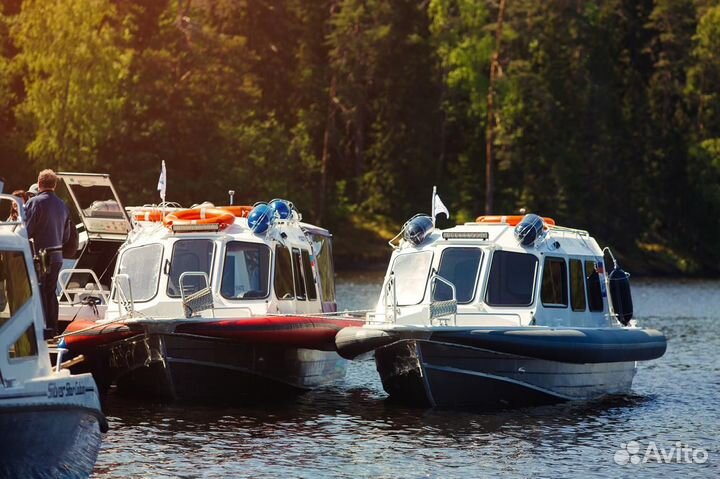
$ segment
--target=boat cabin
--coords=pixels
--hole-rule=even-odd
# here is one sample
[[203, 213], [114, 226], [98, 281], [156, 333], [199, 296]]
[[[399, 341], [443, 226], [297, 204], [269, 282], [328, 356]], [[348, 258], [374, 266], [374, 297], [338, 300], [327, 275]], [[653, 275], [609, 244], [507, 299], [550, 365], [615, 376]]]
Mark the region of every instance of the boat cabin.
[[429, 217], [416, 217], [404, 226], [404, 237], [395, 248], [386, 274], [382, 293], [370, 320], [400, 325], [507, 326], [545, 325], [550, 326], [600, 327], [617, 324], [609, 313], [602, 251], [595, 240], [585, 231], [557, 226], [551, 219], [528, 215], [540, 220], [541, 224], [531, 225], [524, 236], [518, 234], [522, 217], [481, 217], [476, 221], [443, 230], [435, 229]]
[[162, 214], [134, 212], [132, 217], [138, 220], [127, 240], [119, 251], [106, 318], [112, 320], [123, 317], [184, 318], [238, 318], [277, 313], [294, 314], [329, 312], [336, 310], [331, 242], [331, 236], [327, 230], [300, 222], [300, 214], [290, 208], [280, 217], [274, 209], [261, 203], [257, 208], [204, 206], [190, 210], [167, 211]]
[[23, 383], [29, 379], [50, 374], [51, 366], [46, 343], [42, 341], [44, 328], [44, 319], [38, 286], [26, 231], [24, 225], [25, 215], [21, 200], [10, 195], [0, 194], [0, 201], [4, 204], [15, 202], [18, 206], [20, 216], [17, 221], [0, 221], [0, 389], [16, 388], [22, 392]]

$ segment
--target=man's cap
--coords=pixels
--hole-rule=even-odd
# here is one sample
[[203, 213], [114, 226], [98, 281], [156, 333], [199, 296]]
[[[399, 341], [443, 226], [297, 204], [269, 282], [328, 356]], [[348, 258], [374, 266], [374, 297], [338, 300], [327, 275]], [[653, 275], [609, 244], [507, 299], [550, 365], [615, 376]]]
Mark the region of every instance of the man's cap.
[[38, 195], [39, 193], [39, 187], [37, 183], [33, 183], [28, 189], [28, 193], [30, 193], [34, 195]]

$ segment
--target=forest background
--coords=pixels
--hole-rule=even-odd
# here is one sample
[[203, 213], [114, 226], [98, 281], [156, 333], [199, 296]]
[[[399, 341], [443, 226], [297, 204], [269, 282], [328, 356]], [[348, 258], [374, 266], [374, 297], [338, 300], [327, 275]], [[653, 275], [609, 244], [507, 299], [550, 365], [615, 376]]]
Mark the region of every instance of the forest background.
[[342, 267], [385, 262], [390, 252], [385, 242], [412, 214], [429, 211], [433, 184], [451, 211], [451, 220], [439, 220], [440, 227], [471, 220], [481, 213], [516, 214], [521, 208], [555, 218], [560, 224], [589, 230], [602, 245], [610, 244], [633, 273], [715, 275], [720, 273], [720, 9], [718, 0], [145, 0], [0, 0], [0, 172], [10, 189], [27, 188], [40, 169], [110, 173], [126, 205], [159, 202], [156, 186], [162, 159], [168, 164], [168, 199], [187, 205], [205, 200], [226, 204], [230, 188], [243, 204], [278, 197], [292, 199], [306, 220], [326, 226], [335, 233], [336, 258]]

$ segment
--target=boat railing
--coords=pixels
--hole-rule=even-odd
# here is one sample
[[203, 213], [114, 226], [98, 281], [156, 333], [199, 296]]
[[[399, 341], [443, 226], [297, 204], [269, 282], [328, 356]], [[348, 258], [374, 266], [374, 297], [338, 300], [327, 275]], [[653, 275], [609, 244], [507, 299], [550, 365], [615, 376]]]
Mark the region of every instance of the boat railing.
[[443, 284], [449, 287], [452, 293], [452, 296], [450, 300], [445, 300], [435, 301], [431, 299], [429, 310], [429, 320], [431, 326], [437, 320], [439, 324], [445, 326], [449, 325], [450, 318], [452, 320], [452, 324], [457, 326], [457, 306], [456, 289], [453, 283], [452, 283], [436, 273], [430, 278], [431, 291], [435, 292], [435, 284], [438, 282]]
[[[209, 286], [209, 279], [207, 274], [203, 272], [183, 272], [179, 278], [179, 283], [181, 294], [181, 299], [185, 316], [187, 319], [201, 312], [209, 309], [214, 310], [213, 294]], [[192, 277], [201, 278], [204, 282], [205, 286], [192, 292], [190, 290], [196, 288], [192, 285], [186, 285], [185, 281]]]
[[[88, 296], [100, 296], [104, 304], [109, 304], [110, 292], [103, 287], [95, 271], [88, 269], [81, 268], [73, 269], [67, 269], [61, 270], [58, 276], [58, 284], [60, 288], [60, 299], [64, 299], [72, 305], [81, 303], [84, 298]], [[71, 277], [75, 274], [88, 274], [93, 281], [87, 283], [85, 287], [69, 287]], [[89, 284], [93, 288], [88, 288]]]
[[395, 323], [399, 313], [397, 303], [397, 297], [394, 273], [391, 273], [383, 286], [383, 290], [385, 301], [385, 318], [387, 322]]
[[[130, 278], [128, 274], [119, 273], [115, 275], [112, 280], [112, 288], [114, 293], [114, 297], [117, 299], [118, 307], [118, 312], [121, 316], [124, 314], [122, 310], [123, 308], [127, 314], [132, 317], [135, 311]], [[124, 280], [127, 287], [127, 291], [123, 287], [120, 280]]]

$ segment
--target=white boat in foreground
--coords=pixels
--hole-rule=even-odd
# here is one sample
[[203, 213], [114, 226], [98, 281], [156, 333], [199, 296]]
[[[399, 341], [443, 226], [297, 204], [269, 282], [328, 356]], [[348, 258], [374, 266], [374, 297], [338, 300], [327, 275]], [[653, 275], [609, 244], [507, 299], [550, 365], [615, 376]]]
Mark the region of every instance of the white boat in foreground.
[[556, 226], [553, 220], [534, 215], [485, 217], [445, 230], [435, 229], [432, 218], [418, 215], [403, 226], [403, 237], [393, 253], [377, 306], [365, 326], [342, 329], [335, 339], [339, 353], [349, 359], [372, 350], [385, 391], [393, 398], [413, 404], [446, 407], [496, 408], [526, 406], [569, 400], [591, 400], [610, 394], [629, 393], [636, 370], [637, 361], [655, 359], [665, 354], [666, 338], [657, 330], [638, 328], [633, 319], [628, 275], [617, 266], [608, 276], [603, 269], [603, 251], [586, 231]]
[[21, 220], [14, 222], [0, 222], [0, 444], [0, 477], [88, 477], [92, 471], [100, 447], [102, 432], [107, 430], [106, 420], [100, 408], [99, 394], [91, 374], [71, 375], [69, 370], [61, 368], [52, 369], [47, 346], [43, 339], [44, 319], [35, 270], [24, 225], [25, 214], [20, 200], [9, 195], [0, 195], [0, 201], [6, 204], [9, 200], [17, 204]]

